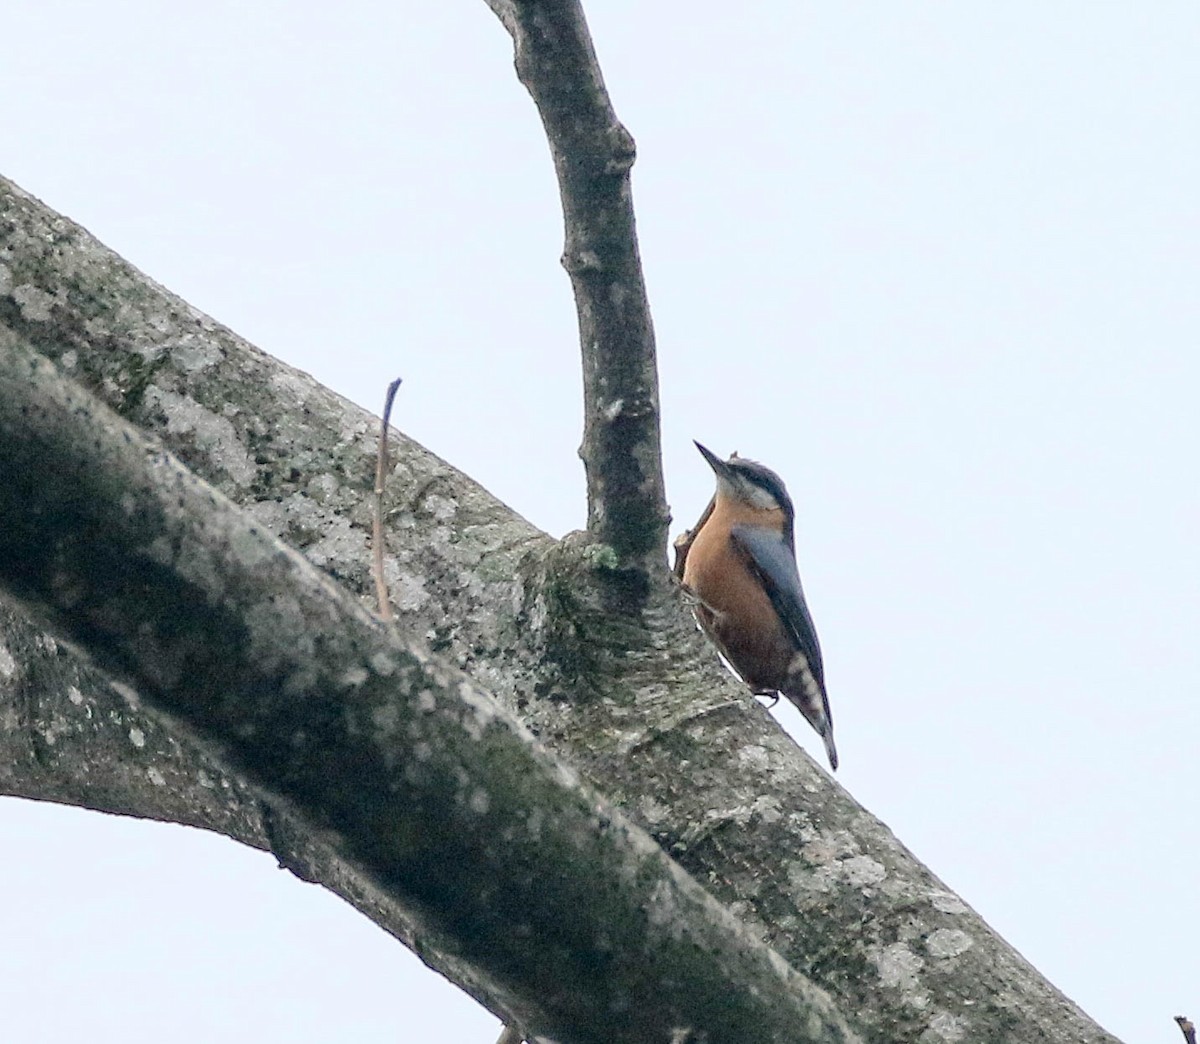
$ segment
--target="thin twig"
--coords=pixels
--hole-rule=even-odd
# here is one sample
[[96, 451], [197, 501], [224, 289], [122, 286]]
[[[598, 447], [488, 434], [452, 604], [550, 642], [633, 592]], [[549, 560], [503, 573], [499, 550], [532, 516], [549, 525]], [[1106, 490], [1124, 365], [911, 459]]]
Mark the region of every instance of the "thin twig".
[[393, 619], [388, 589], [384, 574], [383, 496], [387, 462], [387, 448], [389, 421], [395, 396], [403, 379], [397, 378], [388, 385], [381, 422], [374, 490], [375, 499], [373, 525], [373, 572], [380, 617], [389, 622]]
[[1185, 1016], [1176, 1016], [1175, 1020], [1179, 1026], [1185, 1038], [1187, 1044], [1197, 1044], [1196, 1030], [1194, 1024]]

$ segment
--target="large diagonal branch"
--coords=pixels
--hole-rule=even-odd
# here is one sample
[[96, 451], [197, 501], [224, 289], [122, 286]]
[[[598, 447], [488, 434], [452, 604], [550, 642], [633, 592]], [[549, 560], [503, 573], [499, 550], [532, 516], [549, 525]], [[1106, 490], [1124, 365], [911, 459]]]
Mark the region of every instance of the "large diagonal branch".
[[[563, 571], [589, 569], [589, 559], [557, 546], [459, 473], [400, 435], [390, 485], [388, 566], [398, 618], [490, 688], [542, 739], [633, 815], [696, 877], [768, 935], [785, 958], [835, 995], [873, 1041], [917, 1040], [926, 1030], [1008, 1041], [1111, 1041], [900, 845], [885, 827], [844, 794], [724, 676], [681, 613], [663, 611], [654, 648], [632, 658], [593, 647], [606, 624], [599, 607], [574, 601]], [[256, 518], [352, 590], [366, 590], [375, 424], [365, 412], [261, 352], [158, 286], [67, 219], [0, 180], [0, 325], [20, 334], [237, 501], [249, 505]], [[122, 707], [98, 677], [24, 624], [0, 635], [0, 792], [206, 826], [273, 849], [300, 874], [313, 862], [323, 881], [403, 938], [406, 930], [377, 894], [326, 860], [320, 842], [256, 801], [238, 778], [220, 775], [189, 741]]]
[[570, 276], [577, 308], [583, 368], [585, 427], [581, 453], [587, 473], [589, 534], [612, 549], [623, 572], [661, 575], [666, 558], [667, 515], [661, 457], [659, 402], [654, 334], [637, 245], [630, 177], [635, 155], [634, 141], [612, 110], [579, 0], [486, 0], [513, 37], [517, 75], [535, 100], [547, 136], [560, 189], [565, 229], [563, 263]]
[[664, 855], [654, 841], [532, 741], [528, 733], [465, 676], [393, 633], [299, 555], [265, 533], [228, 501], [4, 330], [0, 342], [0, 588], [136, 693], [150, 709], [211, 747], [217, 757], [316, 832], [405, 909], [430, 948], [455, 955], [528, 1033], [573, 1043], [664, 1040], [686, 1027], [700, 1040], [855, 1041], [822, 993], [800, 978]]
[[[401, 436], [390, 481], [388, 570], [399, 619], [480, 680], [545, 741], [624, 807], [720, 898], [770, 937], [778, 950], [838, 998], [871, 1040], [1110, 1041], [812, 763], [719, 671], [676, 606], [665, 602], [642, 620], [651, 630], [632, 635], [585, 595], [606, 568], [606, 555], [570, 542], [558, 547], [459, 473]], [[184, 460], [352, 591], [364, 589], [374, 449], [368, 415], [246, 343], [154, 284], [64, 218], [0, 181], [0, 324], [20, 334], [141, 428], [162, 438]], [[273, 849], [298, 873], [316, 876], [401, 936], [380, 895], [327, 859], [321, 840], [264, 803], [180, 736], [114, 701], [102, 680], [26, 625], [13, 623], [0, 638], [0, 791], [203, 825]]]

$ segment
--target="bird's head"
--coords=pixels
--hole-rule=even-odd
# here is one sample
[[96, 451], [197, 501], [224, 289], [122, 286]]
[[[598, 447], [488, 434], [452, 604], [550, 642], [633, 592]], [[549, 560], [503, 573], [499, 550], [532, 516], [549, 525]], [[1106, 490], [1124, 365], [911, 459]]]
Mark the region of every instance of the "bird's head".
[[727, 460], [723, 461], [699, 442], [694, 444], [713, 470], [716, 479], [718, 498], [728, 498], [754, 511], [769, 512], [782, 511], [786, 520], [789, 524], [794, 516], [794, 508], [782, 479], [772, 470], [759, 463], [739, 457], [735, 453]]

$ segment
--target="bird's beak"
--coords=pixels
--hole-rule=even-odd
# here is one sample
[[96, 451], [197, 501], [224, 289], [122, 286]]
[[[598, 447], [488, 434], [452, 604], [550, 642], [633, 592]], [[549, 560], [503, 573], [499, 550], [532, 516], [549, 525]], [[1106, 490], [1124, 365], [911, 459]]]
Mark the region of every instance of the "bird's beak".
[[718, 477], [730, 479], [730, 470], [726, 462], [722, 460], [697, 441], [694, 441], [695, 446], [708, 463]]

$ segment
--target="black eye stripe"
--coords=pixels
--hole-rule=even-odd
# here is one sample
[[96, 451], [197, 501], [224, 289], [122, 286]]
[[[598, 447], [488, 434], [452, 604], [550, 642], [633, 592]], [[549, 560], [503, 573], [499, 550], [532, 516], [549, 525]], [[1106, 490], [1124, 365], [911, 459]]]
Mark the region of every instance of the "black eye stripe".
[[734, 458], [727, 462], [730, 468], [742, 478], [767, 492], [786, 510], [791, 511], [791, 501], [783, 482], [777, 474], [770, 469], [754, 461], [743, 458]]

